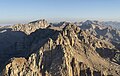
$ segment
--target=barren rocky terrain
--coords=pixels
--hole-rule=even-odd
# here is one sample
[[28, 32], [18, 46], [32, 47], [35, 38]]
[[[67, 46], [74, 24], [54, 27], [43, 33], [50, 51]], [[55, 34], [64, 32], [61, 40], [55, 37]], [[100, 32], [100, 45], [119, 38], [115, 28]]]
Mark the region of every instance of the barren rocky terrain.
[[52, 23], [50, 24], [45, 20], [36, 20], [38, 21], [34, 21], [27, 24], [19, 24], [11, 26], [1, 26], [0, 29], [0, 76], [120, 76], [120, 31], [109, 26], [106, 26], [102, 24], [97, 21], [92, 21], [88, 20], [84, 22], [79, 23], [65, 22], [61, 22], [57, 24]]

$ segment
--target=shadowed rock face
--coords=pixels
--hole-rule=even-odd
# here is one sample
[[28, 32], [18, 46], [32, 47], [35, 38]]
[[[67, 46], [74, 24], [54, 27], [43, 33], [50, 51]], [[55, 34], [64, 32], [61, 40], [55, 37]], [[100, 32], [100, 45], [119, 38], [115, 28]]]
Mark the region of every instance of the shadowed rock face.
[[1, 69], [10, 58], [15, 57], [24, 56], [25, 54], [25, 48], [26, 50], [24, 40], [26, 36], [26, 34], [24, 32], [16, 31], [7, 30], [6, 32], [2, 33], [0, 33], [0, 72], [1, 70]]
[[116, 63], [120, 64], [120, 31], [116, 29], [114, 29], [110, 26], [106, 27], [108, 26], [103, 26], [103, 24], [99, 22], [93, 21], [89, 21], [89, 20], [85, 22], [79, 27], [82, 29], [86, 31], [90, 32], [90, 34], [91, 34], [102, 40], [104, 40], [108, 41], [108, 42], [113, 44], [115, 47], [115, 49], [105, 48], [98, 48], [96, 49], [97, 51], [101, 56], [101, 57], [106, 58], [106, 57], [112, 61], [116, 62]]
[[[115, 49], [119, 51], [113, 44], [109, 42], [98, 38], [94, 35], [93, 35], [88, 31], [83, 30], [76, 26], [76, 25], [69, 23], [68, 23], [63, 27], [65, 28], [59, 28], [62, 30], [57, 30], [58, 28], [57, 29], [49, 27], [49, 28], [42, 29], [38, 29], [34, 32], [29, 35], [26, 35], [24, 42], [26, 47], [25, 52], [26, 50], [26, 54], [22, 56], [16, 57], [12, 56], [15, 58], [10, 59], [6, 64], [0, 74], [4, 76], [101, 76], [103, 75], [108, 76], [106, 75], [120, 76], [120, 67], [118, 63], [108, 59], [106, 58], [110, 58], [111, 59], [115, 57], [117, 51], [111, 51], [113, 49]], [[108, 51], [110, 51], [109, 54], [105, 53]]]
[[[39, 20], [35, 22], [31, 22], [28, 24], [21, 24], [10, 26], [8, 26], [0, 27], [0, 71], [3, 69], [1, 69], [10, 58], [15, 57], [27, 57], [27, 56], [29, 53], [29, 44], [28, 46], [29, 40], [28, 42], [27, 35], [28, 35], [33, 32], [37, 30], [38, 29], [46, 28], [48, 25], [48, 23], [44, 20]], [[43, 33], [42, 31], [41, 33]]]

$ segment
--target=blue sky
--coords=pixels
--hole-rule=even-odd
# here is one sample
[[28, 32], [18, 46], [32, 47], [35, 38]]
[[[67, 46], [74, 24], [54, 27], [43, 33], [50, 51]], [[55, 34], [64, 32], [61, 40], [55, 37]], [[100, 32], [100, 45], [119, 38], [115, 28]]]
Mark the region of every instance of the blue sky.
[[0, 24], [10, 24], [23, 22], [27, 22], [33, 20], [42, 19], [46, 19], [51, 21], [68, 20], [84, 20], [88, 19], [93, 20], [115, 20], [120, 21], [120, 0], [0, 0]]

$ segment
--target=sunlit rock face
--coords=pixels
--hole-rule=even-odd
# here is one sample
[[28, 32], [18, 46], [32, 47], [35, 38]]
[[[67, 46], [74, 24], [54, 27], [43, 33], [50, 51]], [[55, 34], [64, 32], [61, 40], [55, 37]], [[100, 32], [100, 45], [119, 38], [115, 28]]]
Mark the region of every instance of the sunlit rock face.
[[44, 20], [39, 20], [31, 22], [27, 24], [19, 24], [12, 26], [13, 31], [22, 31], [26, 33], [27, 34], [29, 34], [40, 28], [45, 28], [49, 26], [50, 25], [46, 22], [48, 21], [46, 21], [43, 19]]
[[[4, 64], [5, 66], [5, 64], [9, 59], [13, 57], [17, 57], [26, 56], [26, 54], [30, 52], [28, 52], [29, 48], [29, 45], [27, 45], [28, 43], [27, 36], [38, 29], [40, 29], [47, 28], [49, 25], [46, 20], [36, 20], [38, 21], [34, 21], [27, 24], [18, 24], [11, 26], [1, 26], [0, 29], [0, 68], [4, 68], [3, 67]], [[1, 69], [0, 70], [1, 72]]]
[[[24, 46], [27, 48], [23, 51], [24, 50], [21, 50], [22, 54], [21, 56], [14, 57], [12, 58], [8, 61], [7, 62], [3, 68], [3, 69], [0, 74], [2, 75], [0, 76], [110, 76], [120, 76], [120, 66], [118, 62], [119, 60], [119, 53], [120, 49], [116, 48], [110, 41], [103, 40], [105, 39], [98, 38], [96, 34], [92, 34], [89, 30], [86, 30], [90, 28], [84, 29], [83, 29], [79, 27], [73, 23], [66, 23], [65, 25], [64, 23], [64, 28], [61, 24], [62, 27], [52, 26], [50, 27], [37, 29], [29, 34], [30, 35], [26, 35], [24, 42], [23, 40]], [[39, 24], [39, 20], [37, 23], [36, 21], [31, 23], [30, 24], [38, 25]], [[96, 25], [94, 25], [92, 29], [96, 29]], [[27, 31], [19, 30], [25, 32]], [[90, 23], [92, 22], [88, 22], [88, 24]], [[44, 25], [43, 26], [46, 24], [44, 23], [43, 22]]]

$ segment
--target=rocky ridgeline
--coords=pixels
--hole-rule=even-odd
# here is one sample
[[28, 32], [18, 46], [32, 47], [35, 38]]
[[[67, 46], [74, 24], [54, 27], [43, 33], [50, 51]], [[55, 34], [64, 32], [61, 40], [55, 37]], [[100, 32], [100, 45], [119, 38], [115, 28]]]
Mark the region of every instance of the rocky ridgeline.
[[[116, 49], [114, 45], [113, 44], [109, 42], [98, 38], [94, 35], [92, 35], [89, 31], [81, 29], [74, 24], [69, 23], [65, 25], [65, 27], [61, 30], [56, 30], [49, 28], [43, 29], [39, 29], [29, 35], [26, 40], [28, 43], [30, 49], [29, 50], [28, 49], [29, 53], [28, 57], [24, 57], [14, 58], [10, 59], [4, 68], [1, 73], [2, 76], [103, 76], [101, 75], [108, 76], [120, 76], [120, 68], [119, 64], [116, 63], [109, 60], [105, 58], [101, 57], [100, 53], [98, 53], [100, 49], [104, 50], [105, 51], [106, 49], [110, 51], [113, 49]], [[102, 55], [105, 53], [101, 53]], [[112, 55], [111, 53], [110, 56]]]
[[0, 71], [2, 70], [1, 68], [3, 68], [3, 67], [8, 60], [13, 57], [19, 57], [23, 56], [26, 57], [29, 52], [29, 47], [27, 46], [30, 46], [26, 44], [28, 44], [27, 40], [27, 36], [31, 33], [35, 31], [36, 31], [36, 30], [41, 28], [42, 29], [47, 27], [50, 25], [46, 22], [48, 21], [42, 20], [37, 20], [39, 21], [34, 21], [27, 24], [19, 24], [11, 26], [1, 26], [0, 29], [0, 44], [1, 42], [0, 46]]
[[80, 28], [84, 30], [88, 30], [91, 34], [93, 34], [98, 38], [104, 39], [105, 41], [105, 39], [109, 41], [116, 42], [120, 42], [120, 31], [116, 29], [114, 29], [110, 26], [105, 26], [101, 24], [99, 24], [101, 23], [97, 21], [93, 21], [87, 20], [87, 21], [83, 23], [80, 27]]
[[45, 28], [49, 26], [49, 24], [47, 23], [48, 22], [44, 20], [44, 19], [42, 20], [34, 21], [27, 24], [19, 24], [12, 26], [12, 30], [15, 31], [22, 31], [27, 34], [29, 34], [40, 28]]

